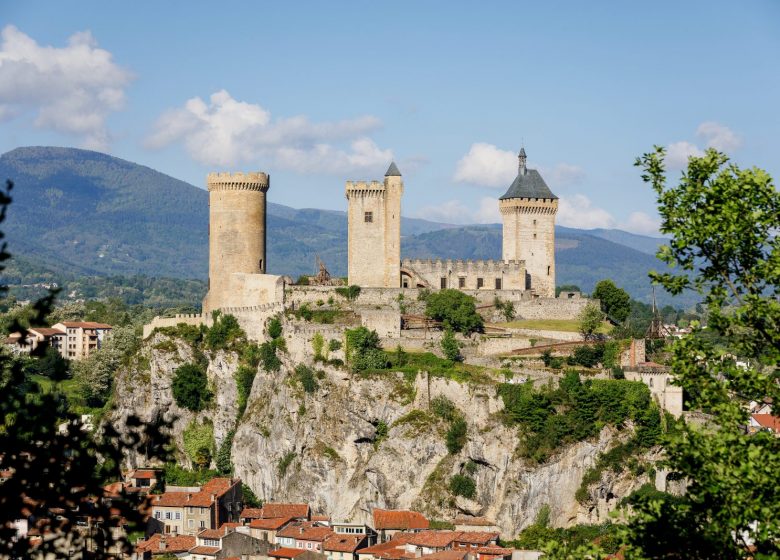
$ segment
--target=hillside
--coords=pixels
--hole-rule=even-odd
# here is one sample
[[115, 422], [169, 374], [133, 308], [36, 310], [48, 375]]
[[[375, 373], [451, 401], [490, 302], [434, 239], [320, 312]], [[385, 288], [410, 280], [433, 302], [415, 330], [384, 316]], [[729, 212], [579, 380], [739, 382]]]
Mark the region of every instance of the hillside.
[[[26, 270], [34, 276], [35, 263], [42, 263], [51, 274], [144, 276], [205, 279], [207, 273], [208, 199], [207, 191], [140, 165], [100, 153], [72, 148], [22, 147], [0, 156], [0, 176], [15, 180], [14, 199], [5, 227], [11, 251], [28, 259]], [[651, 290], [645, 274], [658, 263], [650, 253], [660, 240], [612, 230], [587, 231], [558, 227], [556, 245], [559, 284], [574, 283], [589, 291], [599, 279], [611, 277], [639, 300], [647, 301]], [[332, 210], [296, 209], [269, 202], [268, 230], [269, 272], [294, 276], [315, 272], [315, 255], [323, 259], [333, 275], [346, 275], [346, 213]], [[500, 258], [500, 225], [458, 227], [424, 220], [404, 218], [402, 222], [403, 257], [480, 258]], [[30, 283], [30, 278], [9, 269], [3, 280], [13, 283]], [[676, 305], [688, 305], [688, 300], [676, 300]]]

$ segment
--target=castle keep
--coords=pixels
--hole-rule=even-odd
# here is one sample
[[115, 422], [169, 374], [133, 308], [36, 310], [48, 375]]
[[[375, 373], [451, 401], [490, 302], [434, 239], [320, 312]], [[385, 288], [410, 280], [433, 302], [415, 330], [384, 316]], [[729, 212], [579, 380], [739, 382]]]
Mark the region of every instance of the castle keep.
[[346, 193], [348, 204], [348, 257], [349, 283], [364, 287], [487, 290], [513, 290], [526, 291], [538, 297], [555, 297], [555, 275], [554, 228], [559, 198], [553, 194], [537, 170], [527, 168], [524, 147], [519, 153], [518, 174], [507, 191], [498, 201], [503, 222], [502, 261], [400, 260], [400, 217], [403, 180], [395, 162], [390, 165], [383, 182], [376, 181], [366, 182], [346, 181]]

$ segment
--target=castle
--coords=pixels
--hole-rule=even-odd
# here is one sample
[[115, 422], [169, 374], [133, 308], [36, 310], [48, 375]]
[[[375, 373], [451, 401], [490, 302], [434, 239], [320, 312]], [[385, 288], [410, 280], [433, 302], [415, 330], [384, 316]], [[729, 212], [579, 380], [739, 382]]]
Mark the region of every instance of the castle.
[[[406, 290], [455, 288], [467, 292], [483, 303], [492, 302], [495, 297], [514, 302], [521, 317], [573, 318], [585, 303], [584, 299], [563, 301], [555, 298], [555, 277], [554, 228], [558, 201], [537, 170], [527, 168], [525, 150], [521, 148], [518, 158], [518, 174], [498, 203], [503, 223], [502, 260], [441, 260], [401, 259], [401, 202], [404, 189], [403, 177], [395, 163], [390, 164], [383, 181], [347, 181], [345, 192], [348, 210], [348, 283], [362, 287], [363, 319], [370, 327], [379, 307], [386, 306]], [[145, 337], [156, 327], [181, 323], [198, 324], [211, 322], [213, 311], [234, 314], [253, 338], [261, 338], [266, 317], [307, 300], [311, 287], [294, 286], [290, 277], [267, 274], [266, 241], [266, 196], [270, 186], [270, 176], [263, 172], [239, 173], [211, 173], [206, 177], [209, 196], [209, 283], [202, 314], [155, 319], [143, 329]], [[400, 315], [395, 310], [396, 318], [386, 319], [376, 325], [383, 332], [393, 332], [400, 328]], [[321, 291], [334, 290], [328, 287], [319, 287]]]
[[518, 157], [518, 174], [507, 191], [498, 201], [503, 223], [502, 261], [484, 261], [400, 260], [401, 238], [400, 234], [401, 200], [404, 189], [403, 179], [395, 163], [391, 163], [383, 182], [346, 181], [346, 196], [348, 203], [348, 283], [363, 287], [489, 290], [527, 290], [540, 297], [555, 297], [555, 281], [554, 227], [559, 198], [553, 194], [537, 170], [527, 168], [525, 151], [522, 147]]

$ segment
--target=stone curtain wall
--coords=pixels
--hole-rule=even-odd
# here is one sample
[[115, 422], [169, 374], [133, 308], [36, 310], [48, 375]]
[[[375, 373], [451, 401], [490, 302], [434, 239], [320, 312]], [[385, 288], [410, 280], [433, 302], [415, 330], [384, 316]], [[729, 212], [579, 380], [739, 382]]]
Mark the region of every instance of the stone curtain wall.
[[598, 300], [583, 298], [568, 299], [554, 298], [537, 298], [530, 300], [525, 300], [515, 304], [515, 307], [518, 319], [544, 319], [567, 320], [576, 319], [583, 308], [592, 302], [598, 305]]
[[[401, 261], [402, 281], [406, 278], [405, 272], [409, 273], [409, 287], [416, 287], [415, 282], [419, 279], [427, 283], [431, 289], [440, 289], [442, 278], [446, 278], [446, 287], [467, 290], [477, 290], [496, 291], [496, 279], [500, 280], [501, 290], [524, 290], [525, 282], [525, 263], [521, 261], [467, 260], [443, 260], [405, 259]], [[478, 289], [478, 281], [481, 277], [483, 286]], [[460, 283], [462, 277], [464, 284], [462, 288]]]

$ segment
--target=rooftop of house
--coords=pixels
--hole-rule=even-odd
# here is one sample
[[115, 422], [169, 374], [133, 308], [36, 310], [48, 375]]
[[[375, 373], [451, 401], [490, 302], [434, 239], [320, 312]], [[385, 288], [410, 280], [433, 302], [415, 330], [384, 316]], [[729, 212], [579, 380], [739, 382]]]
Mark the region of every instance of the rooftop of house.
[[499, 532], [479, 531], [465, 531], [459, 533], [455, 540], [460, 543], [486, 545], [497, 540], [500, 535]]
[[56, 324], [63, 325], [67, 328], [76, 328], [99, 329], [112, 329], [113, 327], [107, 324], [95, 322], [81, 321], [64, 321]]
[[420, 557], [427, 560], [464, 560], [469, 553], [469, 551], [465, 549], [461, 549], [459, 550], [449, 550], [441, 551], [426, 555]]
[[198, 538], [205, 539], [220, 539], [226, 535], [237, 527], [242, 525], [239, 523], [224, 523], [217, 529], [205, 529], [197, 534]]
[[282, 518], [286, 517], [301, 518], [308, 518], [310, 514], [310, 509], [308, 504], [298, 503], [267, 503], [261, 508], [262, 518]]
[[[249, 525], [250, 528], [264, 530], [279, 530], [294, 519], [291, 517], [285, 517], [281, 518], [261, 519], [251, 518]], [[241, 517], [244, 518], [243, 511]]]
[[136, 546], [137, 552], [154, 551], [163, 551], [173, 553], [189, 551], [196, 543], [196, 539], [194, 536], [182, 535], [165, 535], [157, 533], [145, 540], [140, 542]]
[[403, 551], [405, 546], [415, 534], [413, 533], [396, 533], [391, 540], [360, 549], [356, 552], [359, 554], [371, 554], [378, 557], [386, 558], [385, 554], [391, 553], [393, 551]]
[[508, 555], [513, 553], [514, 549], [495, 546], [477, 547], [476, 552], [479, 554], [502, 556]]
[[330, 527], [307, 521], [294, 521], [289, 524], [277, 532], [277, 537], [293, 538], [297, 540], [322, 542], [334, 533], [331, 527]]
[[492, 521], [484, 517], [479, 517], [459, 516], [454, 519], [453, 523], [456, 525], [473, 526], [495, 526], [495, 522]]
[[219, 547], [205, 546], [197, 546], [189, 550], [190, 555], [198, 554], [203, 555], [215, 555], [221, 550]]
[[35, 327], [28, 330], [34, 332], [46, 337], [66, 334], [63, 330], [47, 327]]
[[756, 423], [758, 423], [761, 427], [769, 429], [776, 433], [780, 433], [780, 417], [774, 416], [771, 414], [752, 414], [751, 416]]
[[416, 546], [431, 548], [441, 548], [446, 547], [457, 541], [462, 533], [457, 531], [443, 530], [445, 531], [422, 531], [414, 534], [408, 542]]
[[354, 553], [366, 537], [363, 535], [347, 535], [335, 534], [330, 536], [323, 542], [323, 550], [338, 552], [347, 552]]
[[143, 479], [152, 479], [157, 477], [157, 471], [150, 469], [137, 469], [130, 474], [130, 478]]
[[282, 547], [268, 553], [269, 557], [284, 558], [291, 559], [305, 553], [307, 551], [304, 549], [292, 548], [286, 547]]
[[428, 520], [420, 513], [415, 511], [373, 509], [374, 528], [377, 530], [403, 530], [428, 529], [430, 525]]

